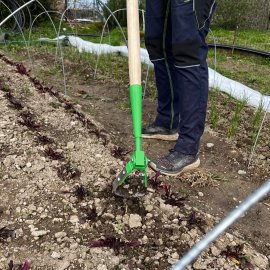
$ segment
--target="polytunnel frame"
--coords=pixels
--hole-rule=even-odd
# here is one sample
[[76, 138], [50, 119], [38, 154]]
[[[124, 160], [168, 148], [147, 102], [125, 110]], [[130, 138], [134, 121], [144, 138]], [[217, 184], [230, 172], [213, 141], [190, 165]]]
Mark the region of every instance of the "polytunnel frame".
[[[171, 270], [182, 270], [199, 256], [200, 253], [204, 250], [221, 234], [228, 228], [248, 211], [252, 206], [256, 204], [265, 197], [270, 191], [270, 178], [266, 180], [264, 184], [260, 187], [246, 199], [236, 208], [231, 212], [217, 225], [209, 232], [205, 236], [202, 240], [197, 243]], [[0, 28], [10, 17], [14, 16], [17, 23], [19, 24], [14, 14], [28, 5], [35, 1], [37, 1], [42, 7], [49, 17], [52, 22], [52, 20], [48, 12], [41, 3], [37, 0], [31, 0], [13, 12], [5, 19], [0, 23]], [[267, 109], [260, 127], [260, 129], [257, 135], [257, 140], [258, 138], [265, 119], [267, 113]], [[0, 1], [6, 6], [2, 0]], [[21, 27], [20, 29], [23, 35]], [[99, 4], [101, 2], [98, 0]], [[270, 104], [269, 102], [268, 108]]]
[[[49, 18], [54, 28], [56, 34], [57, 36], [57, 32], [55, 26], [55, 25], [50, 15], [42, 3], [38, 0], [30, 0], [14, 11], [1, 22], [0, 23], [0, 27], [14, 15], [25, 7], [36, 1], [42, 8], [46, 14]], [[65, 74], [64, 62], [63, 58], [63, 54], [61, 46], [60, 45], [60, 50], [62, 65], [63, 76], [64, 84], [64, 92], [66, 96], [67, 90]], [[27, 47], [31, 66], [32, 68], [32, 62], [31, 57], [29, 51], [29, 47], [25, 39], [22, 29], [20, 28]], [[1, 0], [0, 1], [6, 6], [5, 3]]]
[[[60, 55], [62, 67], [63, 80], [64, 86], [64, 92], [66, 96], [66, 91], [67, 87], [66, 82], [66, 76], [65, 71], [64, 56], [63, 51], [60, 43], [58, 42], [59, 38], [58, 33], [55, 26], [54, 22], [52, 22], [54, 30], [58, 38], [57, 39], [57, 44], [55, 58], [55, 62], [58, 54], [58, 46], [60, 49]], [[30, 45], [30, 43], [32, 32], [33, 27], [35, 22], [38, 18], [44, 14], [55, 13], [62, 15], [62, 13], [57, 11], [50, 11], [46, 10], [37, 15], [32, 22], [32, 23], [30, 27], [28, 39], [29, 47]]]
[[[20, 32], [21, 32], [24, 42], [26, 46], [30, 66], [32, 67], [32, 61], [28, 44], [27, 43], [26, 39], [21, 26], [18, 21], [15, 14], [22, 9], [27, 5], [27, 3], [23, 5], [23, 6], [12, 12], [12, 10], [3, 2], [5, 1], [0, 0], [0, 1], [8, 10], [11, 14], [5, 18], [1, 23], [0, 21], [0, 28], [1, 30], [1, 26], [12, 17], [14, 17], [14, 19], [18, 26]], [[31, 3], [36, 0], [32, 0], [28, 2]]]
[[268, 178], [258, 189], [249, 196], [238, 206], [232, 211], [223, 219], [211, 230], [198, 242], [188, 251], [176, 265], [171, 268], [171, 270], [183, 270], [189, 265], [214, 241], [223, 233], [234, 223], [244, 215], [249, 209], [260, 201], [267, 196], [270, 191], [270, 178]]

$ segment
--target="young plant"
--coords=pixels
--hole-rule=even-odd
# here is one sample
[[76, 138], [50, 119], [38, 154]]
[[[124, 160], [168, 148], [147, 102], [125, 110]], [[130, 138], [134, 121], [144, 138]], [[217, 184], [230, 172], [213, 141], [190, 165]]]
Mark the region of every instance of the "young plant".
[[162, 183], [162, 181], [158, 179], [160, 175], [160, 172], [157, 171], [154, 176], [149, 178], [148, 181], [149, 185], [155, 190], [157, 190], [161, 187]]
[[240, 124], [241, 118], [241, 113], [244, 108], [247, 104], [247, 99], [243, 99], [242, 101], [237, 101], [236, 105], [236, 109], [235, 110], [228, 129], [228, 133], [227, 133], [229, 138], [231, 138], [235, 135]]
[[193, 227], [195, 227], [199, 228], [200, 231], [205, 234], [205, 226], [207, 225], [205, 220], [204, 220], [196, 215], [196, 213], [193, 209], [192, 211], [188, 217], [186, 218], [180, 219], [180, 221], [187, 221], [187, 226], [190, 231]]
[[77, 197], [78, 200], [81, 201], [85, 199], [86, 197], [90, 196], [90, 192], [87, 188], [82, 185], [78, 185], [78, 187], [77, 185], [73, 191], [63, 191], [63, 194], [71, 194]]
[[13, 108], [17, 110], [22, 110], [24, 108], [22, 104], [21, 104], [19, 100], [18, 100], [9, 92], [8, 91], [5, 95], [5, 97], [10, 103], [12, 107]]
[[93, 208], [86, 207], [82, 208], [81, 209], [85, 215], [81, 220], [84, 222], [90, 221], [95, 222], [97, 220], [98, 216], [97, 211], [95, 206], [91, 207]]
[[21, 63], [16, 65], [17, 71], [18, 73], [24, 75], [28, 75], [29, 71], [27, 71], [26, 67]]
[[160, 186], [165, 192], [165, 194], [162, 194], [161, 197], [165, 202], [165, 204], [169, 204], [173, 206], [182, 207], [183, 207], [188, 200], [188, 196], [187, 195], [183, 197], [180, 196], [179, 193], [173, 192], [170, 185], [166, 184], [161, 184]]
[[43, 145], [53, 144], [54, 142], [54, 140], [46, 136], [39, 133], [37, 133], [35, 140], [37, 142]]
[[210, 117], [210, 123], [214, 131], [215, 130], [218, 128], [218, 124], [219, 118], [220, 118], [218, 109], [216, 103], [217, 105], [216, 98], [216, 90], [212, 90], [214, 91], [210, 93], [210, 97], [209, 100], [210, 104], [209, 108], [210, 110], [210, 114], [209, 119]]
[[90, 195], [90, 191], [85, 187], [83, 185], [79, 185], [78, 187], [77, 185], [73, 193], [78, 199], [82, 201], [84, 199]]
[[232, 103], [233, 99], [233, 97], [229, 94], [225, 94], [225, 98], [223, 100], [222, 105], [225, 107], [230, 104]]
[[20, 114], [20, 120], [18, 120], [18, 123], [27, 127], [31, 130], [35, 130], [40, 128], [40, 124], [36, 123], [34, 119], [34, 117], [30, 112], [26, 111]]
[[123, 147], [119, 146], [114, 146], [112, 150], [111, 151], [111, 155], [116, 158], [119, 159], [123, 160], [128, 153], [130, 153], [130, 150], [124, 149]]
[[[29, 262], [26, 260], [23, 264], [17, 265], [17, 264], [15, 265], [13, 261], [14, 260], [11, 260], [8, 265], [8, 270], [29, 270], [30, 268]], [[2, 270], [1, 268], [0, 270]]]
[[57, 169], [57, 173], [58, 177], [65, 181], [80, 177], [81, 173], [80, 171], [69, 163], [63, 165]]
[[218, 126], [218, 122], [220, 117], [219, 114], [218, 109], [215, 103], [212, 103], [210, 107], [210, 122], [212, 126], [213, 130], [217, 130]]
[[260, 127], [261, 121], [263, 117], [264, 113], [263, 105], [262, 101], [261, 101], [258, 108], [257, 109], [255, 113], [251, 122], [252, 122], [251, 130], [249, 135], [252, 140], [252, 141], [254, 144], [258, 133], [258, 131]]
[[75, 110], [74, 104], [73, 104], [70, 102], [66, 101], [65, 104], [64, 108], [66, 108], [64, 109], [72, 113], [76, 113], [76, 108]]
[[104, 247], [108, 247], [114, 249], [115, 251], [119, 251], [120, 248], [125, 247], [131, 248], [139, 246], [141, 244], [138, 240], [128, 241], [123, 241], [119, 238], [117, 238], [114, 236], [104, 236], [103, 238], [90, 242], [90, 248]]
[[217, 181], [224, 182], [228, 182], [229, 180], [227, 176], [220, 174], [214, 173], [212, 173], [210, 174], [212, 179]]
[[55, 151], [55, 150], [50, 147], [47, 147], [44, 152], [46, 156], [53, 160], [63, 160], [64, 158], [63, 154], [60, 153]]
[[239, 244], [241, 245], [231, 246], [227, 246], [227, 250], [222, 252], [221, 255], [223, 255], [227, 258], [234, 262], [238, 265], [240, 269], [247, 270], [254, 270], [255, 268], [250, 262], [250, 261], [244, 252], [244, 244]]
[[2, 242], [8, 239], [9, 238], [14, 236], [14, 230], [8, 229], [6, 227], [2, 227], [1, 229], [0, 227], [0, 242]]

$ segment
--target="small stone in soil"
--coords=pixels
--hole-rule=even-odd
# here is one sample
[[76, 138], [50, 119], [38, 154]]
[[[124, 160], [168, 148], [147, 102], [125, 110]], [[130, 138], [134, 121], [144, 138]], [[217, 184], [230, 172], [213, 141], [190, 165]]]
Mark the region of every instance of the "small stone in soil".
[[202, 192], [198, 192], [198, 196], [201, 197], [205, 196], [204, 195]]
[[131, 214], [129, 218], [129, 227], [132, 228], [137, 228], [142, 226], [141, 220], [142, 221], [141, 215], [140, 217], [138, 214]]
[[212, 143], [207, 143], [206, 147], [207, 145], [207, 148], [213, 148], [214, 146], [214, 144]]
[[246, 175], [246, 171], [242, 170], [238, 170], [238, 174], [241, 175]]
[[61, 258], [61, 254], [58, 253], [54, 251], [53, 253], [52, 251], [51, 257], [54, 259], [60, 259]]

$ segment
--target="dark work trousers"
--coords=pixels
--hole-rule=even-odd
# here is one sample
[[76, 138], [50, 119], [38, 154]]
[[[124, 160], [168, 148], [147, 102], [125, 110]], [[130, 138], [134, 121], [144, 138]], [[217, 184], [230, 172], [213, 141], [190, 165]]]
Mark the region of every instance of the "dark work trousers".
[[205, 40], [209, 30], [210, 21], [215, 7], [215, 0], [147, 0], [146, 7], [146, 25], [145, 42], [151, 60], [154, 66], [158, 96], [157, 116], [155, 122], [156, 125], [165, 127], [171, 129], [178, 129], [180, 136], [175, 146], [175, 150], [185, 154], [197, 154], [199, 149], [200, 139], [204, 131], [208, 97], [208, 67], [206, 61], [208, 50]]

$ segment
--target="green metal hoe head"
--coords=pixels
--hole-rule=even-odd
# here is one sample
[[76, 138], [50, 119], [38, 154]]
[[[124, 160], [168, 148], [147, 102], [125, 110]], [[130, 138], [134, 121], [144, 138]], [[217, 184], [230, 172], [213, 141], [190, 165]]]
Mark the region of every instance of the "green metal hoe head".
[[[116, 196], [123, 197], [127, 197], [126, 195], [122, 194], [119, 190], [119, 189], [127, 180], [132, 173], [132, 172], [136, 171], [140, 171], [141, 172], [143, 177], [144, 187], [147, 188], [148, 183], [147, 178], [147, 174], [146, 169], [148, 165], [148, 160], [145, 156], [143, 151], [137, 152], [138, 151], [134, 152], [132, 156], [132, 160], [127, 163], [124, 169], [120, 172], [116, 178], [113, 183], [113, 192]], [[131, 197], [139, 197], [144, 195], [142, 194], [136, 193], [136, 194]]]

